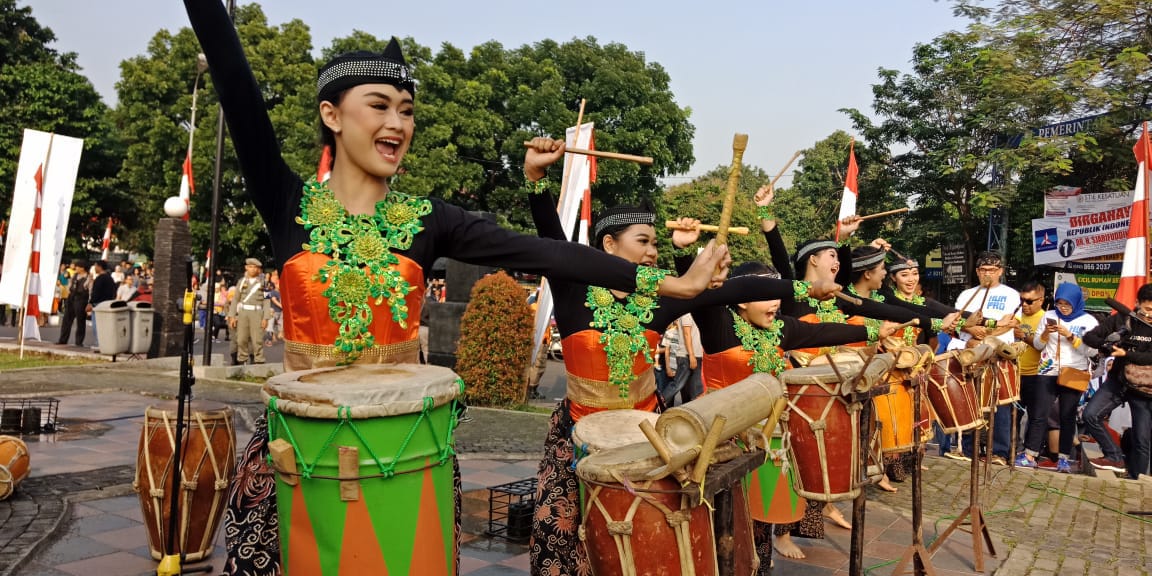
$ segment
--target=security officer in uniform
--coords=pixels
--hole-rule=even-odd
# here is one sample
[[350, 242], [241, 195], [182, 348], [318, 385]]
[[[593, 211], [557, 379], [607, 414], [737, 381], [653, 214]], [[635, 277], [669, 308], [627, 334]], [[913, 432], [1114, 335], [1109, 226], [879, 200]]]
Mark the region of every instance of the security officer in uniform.
[[233, 341], [237, 344], [237, 364], [246, 364], [250, 357], [256, 365], [265, 363], [263, 346], [264, 332], [272, 315], [270, 303], [266, 297], [262, 275], [262, 263], [253, 257], [245, 260], [245, 274], [237, 285], [235, 298], [231, 302], [228, 314], [228, 321], [234, 335]]

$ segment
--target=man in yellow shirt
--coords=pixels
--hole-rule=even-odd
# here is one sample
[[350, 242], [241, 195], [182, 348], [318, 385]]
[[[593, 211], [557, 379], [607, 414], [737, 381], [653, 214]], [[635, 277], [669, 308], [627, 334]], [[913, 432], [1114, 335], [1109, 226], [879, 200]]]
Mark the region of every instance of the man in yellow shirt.
[[[1033, 346], [1033, 338], [1045, 313], [1045, 287], [1037, 281], [1029, 281], [1020, 287], [1020, 311], [1017, 315], [1020, 324], [1014, 328], [1014, 335], [1017, 341], [1028, 342], [1028, 347], [1018, 356], [1018, 367], [1021, 378], [1021, 394], [1029, 419], [1029, 426], [1037, 425], [1030, 416], [1038, 413], [1036, 402], [1040, 400], [1037, 394], [1037, 377], [1040, 359], [1040, 351]], [[1034, 457], [1022, 451], [1017, 457], [1016, 466], [1035, 467]], [[1047, 423], [1042, 422], [1038, 424], [1047, 430]], [[1017, 445], [1025, 445], [1019, 441]], [[1043, 438], [1040, 434], [1036, 438]]]

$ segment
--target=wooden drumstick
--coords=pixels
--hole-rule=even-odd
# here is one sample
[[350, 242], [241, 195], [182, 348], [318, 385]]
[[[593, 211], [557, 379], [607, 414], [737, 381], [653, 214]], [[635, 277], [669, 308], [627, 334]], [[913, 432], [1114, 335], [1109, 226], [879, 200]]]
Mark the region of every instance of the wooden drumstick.
[[691, 475], [691, 480], [697, 484], [702, 484], [706, 472], [714, 453], [723, 433], [723, 429], [727, 421], [727, 417], [718, 414], [714, 419], [712, 424], [704, 440], [699, 458], [696, 461], [695, 466]]
[[[695, 228], [702, 232], [719, 232], [719, 226], [714, 225], [700, 224]], [[665, 222], [666, 229], [687, 230], [691, 231], [691, 228], [683, 227], [680, 226], [677, 221], [669, 220]], [[745, 235], [749, 234], [749, 229], [746, 227], [729, 227], [728, 232], [732, 234]]]
[[894, 329], [897, 331], [902, 330], [905, 328], [915, 326], [919, 326], [919, 319], [916, 318], [900, 324]]
[[664, 440], [655, 429], [652, 423], [648, 421], [641, 421], [640, 426], [643, 433], [655, 449], [660, 458], [666, 463], [666, 470], [664, 473], [665, 477], [668, 472], [674, 473], [676, 477], [683, 485], [688, 479], [688, 475], [682, 468], [691, 462], [691, 458], [673, 467], [673, 463], [678, 463], [679, 459], [674, 459], [668, 446]]
[[897, 260], [906, 262], [911, 260], [902, 254], [892, 246], [889, 246], [888, 250]]
[[[602, 158], [621, 160], [633, 162], [645, 165], [652, 165], [654, 161], [653, 157], [625, 154], [599, 150], [592, 150], [577, 148], [566, 148], [565, 152], [568, 153], [578, 154]], [[531, 143], [526, 141], [522, 144], [526, 147], [530, 147]]]
[[863, 301], [861, 299], [853, 297], [843, 293], [843, 292], [838, 291], [834, 293], [834, 296], [848, 302], [858, 306], [862, 305]]
[[910, 211], [910, 207], [901, 208], [882, 212], [859, 217], [859, 220], [862, 221], [868, 220], [896, 214], [904, 213]]
[[[779, 421], [788, 405], [788, 399], [782, 396], [778, 398], [773, 406], [772, 411], [766, 421], [763, 432], [767, 440], [771, 438]], [[766, 442], [766, 449], [769, 447]]]
[[801, 151], [797, 151], [789, 160], [781, 170], [771, 181], [769, 185], [769, 188], [774, 190], [775, 186], [777, 182], [785, 173], [802, 153]]
[[741, 175], [742, 157], [747, 146], [748, 134], [734, 134], [732, 147], [733, 151], [732, 163], [730, 168], [719, 226], [716, 237], [716, 246], [726, 245], [729, 228], [731, 221], [735, 198]]

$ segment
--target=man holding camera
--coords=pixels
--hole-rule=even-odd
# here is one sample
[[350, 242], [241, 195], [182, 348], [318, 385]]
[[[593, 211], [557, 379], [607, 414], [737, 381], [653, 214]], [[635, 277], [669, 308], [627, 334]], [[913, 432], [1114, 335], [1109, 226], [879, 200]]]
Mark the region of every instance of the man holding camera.
[[[1084, 408], [1083, 417], [1087, 430], [1096, 441], [1105, 455], [1090, 461], [1093, 467], [1128, 473], [1133, 480], [1148, 472], [1152, 442], [1152, 284], [1147, 284], [1138, 289], [1136, 310], [1129, 314], [1118, 313], [1108, 317], [1096, 328], [1086, 333], [1083, 338], [1085, 344], [1100, 350], [1101, 356], [1110, 355], [1113, 359], [1106, 380]], [[1123, 454], [1103, 425], [1103, 420], [1118, 406], [1125, 401], [1129, 404], [1132, 415], [1132, 444], [1130, 456], [1126, 467]]]

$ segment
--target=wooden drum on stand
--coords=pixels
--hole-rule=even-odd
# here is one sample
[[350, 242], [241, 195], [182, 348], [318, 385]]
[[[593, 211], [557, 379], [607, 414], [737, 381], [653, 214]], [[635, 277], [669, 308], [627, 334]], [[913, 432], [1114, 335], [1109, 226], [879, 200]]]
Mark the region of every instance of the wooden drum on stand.
[[[224, 514], [228, 487], [234, 475], [236, 458], [232, 410], [225, 405], [213, 402], [191, 402], [190, 417], [185, 419], [184, 443], [181, 449], [181, 474], [179, 494], [172, 493], [176, 439], [177, 402], [173, 401], [147, 408], [139, 446], [136, 472], [133, 487], [138, 494], [152, 558], [159, 560], [167, 555], [183, 553], [188, 561], [198, 561], [210, 555]], [[176, 549], [169, 550], [171, 506], [173, 497], [179, 498]]]

